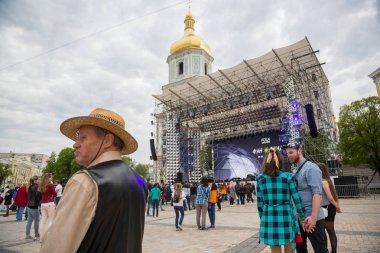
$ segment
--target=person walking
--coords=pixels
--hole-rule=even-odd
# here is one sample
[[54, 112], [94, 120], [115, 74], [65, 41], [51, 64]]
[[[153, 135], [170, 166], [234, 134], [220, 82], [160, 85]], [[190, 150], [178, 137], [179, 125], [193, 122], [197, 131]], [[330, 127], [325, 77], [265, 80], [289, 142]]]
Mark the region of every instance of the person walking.
[[238, 198], [237, 202], [239, 206], [239, 200], [241, 205], [245, 205], [245, 199], [246, 191], [245, 187], [242, 182], [237, 182], [237, 184], [235, 188], [236, 190], [237, 196], [238, 194]]
[[17, 209], [16, 220], [20, 222], [22, 221], [22, 217], [25, 209], [28, 203], [28, 199], [27, 184], [25, 181], [20, 188], [18, 190], [15, 200], [15, 204], [17, 207]]
[[13, 184], [10, 184], [9, 186], [5, 188], [4, 195], [4, 204], [6, 207], [6, 214], [2, 215], [5, 217], [7, 217], [9, 216], [10, 206], [12, 203], [12, 199], [14, 191], [14, 187], [15, 188]]
[[229, 187], [229, 197], [230, 205], [234, 205], [235, 200], [237, 197], [236, 193], [235, 182], [231, 181], [230, 180]]
[[61, 182], [60, 180], [56, 180], [56, 185], [55, 190], [57, 194], [54, 201], [55, 205], [57, 206], [62, 196], [63, 186], [62, 188]]
[[217, 189], [218, 189], [212, 177], [211, 176], [208, 180], [211, 192], [210, 193], [209, 201], [208, 206], [208, 211], [210, 223], [211, 224], [209, 228], [215, 229], [215, 218], [216, 220], [215, 213], [215, 207], [217, 200]]
[[159, 203], [161, 198], [161, 194], [160, 185], [157, 183], [156, 183], [151, 190], [150, 195], [150, 200], [152, 204], [153, 208], [153, 212], [152, 215], [154, 218], [155, 214], [155, 209], [156, 211], [156, 217], [158, 217], [159, 209]]
[[247, 197], [247, 202], [248, 204], [251, 200], [252, 204], [254, 202], [253, 197], [253, 188], [254, 186], [249, 182], [247, 182], [246, 186], [245, 184], [245, 189]]
[[[206, 225], [206, 215], [208, 207], [208, 203], [210, 196], [211, 189], [209, 185], [208, 180], [206, 177], [202, 177], [200, 183], [201, 184], [197, 187], [196, 206], [196, 221], [198, 229], [203, 230], [207, 230]], [[200, 222], [200, 218], [202, 215], [202, 222]]]
[[195, 203], [197, 192], [197, 183], [193, 183], [191, 187], [190, 188], [190, 205], [192, 209], [195, 209]]
[[301, 220], [305, 219], [301, 201], [294, 182], [291, 175], [287, 173], [281, 172], [283, 159], [279, 150], [271, 148], [264, 158], [263, 173], [258, 176], [257, 185], [257, 204], [260, 220], [260, 242], [269, 245], [272, 253], [280, 252], [283, 245], [286, 253], [292, 252], [292, 245], [295, 241], [296, 234], [300, 234], [300, 231], [296, 215], [294, 211], [293, 205], [293, 201]]
[[[175, 218], [175, 226], [177, 231], [181, 231], [183, 230], [181, 226], [182, 226], [183, 221], [184, 217], [184, 209], [183, 204], [185, 199], [186, 201], [186, 195], [184, 191], [183, 190], [182, 185], [181, 183], [177, 183], [176, 182], [174, 191], [172, 195], [173, 205], [176, 217]], [[179, 218], [180, 214], [182, 216]]]
[[[341, 209], [339, 205], [338, 195], [337, 194], [334, 186], [331, 180], [330, 175], [328, 169], [326, 165], [322, 163], [317, 163], [318, 167], [322, 170], [322, 179], [323, 177], [322, 184], [323, 189], [322, 200], [322, 204], [321, 204], [323, 208], [327, 208], [328, 214], [324, 221], [325, 228], [328, 234], [331, 248], [331, 253], [337, 253], [337, 237], [335, 231], [334, 225], [336, 213], [342, 213]], [[327, 238], [325, 233], [325, 240], [327, 244]]]
[[94, 252], [110, 252], [141, 253], [145, 221], [145, 212], [147, 192], [145, 180], [122, 160], [122, 155], [129, 155], [137, 150], [138, 144], [131, 134], [125, 130], [125, 121], [118, 113], [98, 107], [87, 116], [73, 117], [64, 121], [60, 127], [62, 133], [75, 142], [73, 146], [75, 153], [75, 161], [86, 168], [77, 172], [70, 178], [64, 189], [62, 197], [57, 207], [53, 223], [43, 238], [41, 244], [41, 253]]
[[39, 222], [40, 214], [39, 209], [41, 198], [41, 194], [37, 191], [38, 187], [38, 176], [33, 176], [30, 180], [28, 190], [28, 198], [27, 209], [28, 215], [26, 229], [26, 239], [33, 239], [33, 238], [30, 234], [31, 226], [34, 221], [34, 226], [35, 238], [38, 239], [40, 238], [39, 229]]
[[322, 185], [322, 173], [317, 165], [305, 159], [303, 155], [302, 144], [295, 142], [289, 142], [285, 147], [289, 162], [295, 164], [296, 168], [293, 172], [293, 178], [296, 183], [297, 189], [307, 216], [304, 223], [300, 227], [302, 239], [302, 243], [297, 243], [296, 247], [297, 253], [308, 253], [306, 238], [309, 239], [315, 253], [328, 253], [325, 240], [324, 214], [321, 207]]
[[185, 192], [186, 196], [186, 210], [190, 211], [191, 210], [190, 201], [190, 186], [189, 182], [186, 181], [183, 186], [183, 191]]
[[150, 196], [150, 192], [153, 186], [151, 182], [150, 183], [150, 178], [147, 178], [146, 183], [149, 195], [148, 198], [147, 203], [148, 201], [147, 210], [147, 216], [150, 216], [150, 211], [152, 203], [151, 204]]
[[217, 204], [216, 202], [218, 209], [218, 211], [220, 211], [223, 209], [221, 208], [222, 196], [223, 196], [221, 192], [220, 187], [217, 189]]
[[42, 240], [44, 236], [46, 231], [50, 226], [54, 218], [55, 214], [55, 206], [54, 199], [57, 195], [57, 194], [54, 187], [52, 183], [52, 175], [51, 173], [47, 173], [42, 175], [41, 180], [38, 186], [38, 193], [39, 191], [42, 197], [41, 202], [41, 213], [40, 232], [41, 240]]

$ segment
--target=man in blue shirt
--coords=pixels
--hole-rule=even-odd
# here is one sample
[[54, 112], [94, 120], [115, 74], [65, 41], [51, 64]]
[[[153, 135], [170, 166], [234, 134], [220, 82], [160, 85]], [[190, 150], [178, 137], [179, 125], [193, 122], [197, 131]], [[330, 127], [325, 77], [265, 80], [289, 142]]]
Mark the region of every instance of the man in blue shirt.
[[297, 253], [308, 253], [306, 238], [309, 238], [315, 253], [328, 253], [325, 241], [324, 233], [324, 215], [321, 206], [322, 184], [322, 175], [321, 171], [316, 164], [306, 160], [303, 155], [302, 146], [298, 143], [292, 142], [286, 145], [286, 150], [288, 157], [290, 163], [296, 164], [296, 168], [293, 173], [293, 178], [295, 179], [299, 195], [302, 201], [302, 204], [305, 209], [306, 218], [302, 226], [300, 225], [303, 242], [301, 243], [297, 243], [296, 247]]

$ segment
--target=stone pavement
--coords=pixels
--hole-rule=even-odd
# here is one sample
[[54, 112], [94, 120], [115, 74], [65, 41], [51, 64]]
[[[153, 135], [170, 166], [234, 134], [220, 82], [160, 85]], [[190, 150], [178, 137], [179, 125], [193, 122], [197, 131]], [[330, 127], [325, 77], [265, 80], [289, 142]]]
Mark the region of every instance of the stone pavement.
[[[265, 252], [270, 252], [270, 248], [258, 243], [259, 220], [255, 204], [250, 203], [243, 206], [229, 206], [224, 201], [221, 212], [216, 212], [216, 229], [205, 231], [198, 230], [195, 225], [195, 211], [186, 211], [183, 227], [183, 231], [175, 231], [174, 222], [174, 212], [171, 206], [164, 206], [165, 211], [159, 213], [159, 218], [147, 217], [146, 222], [143, 246], [143, 253], [167, 252], [175, 250], [180, 250], [186, 252], [237, 252], [241, 253], [250, 252], [254, 253]], [[343, 213], [337, 215], [335, 225], [338, 238], [338, 252], [350, 253], [363, 252], [380, 252], [379, 240], [380, 236], [380, 195], [375, 199], [340, 199]], [[29, 241], [24, 239], [26, 222], [15, 222], [15, 214], [8, 217], [0, 217], [0, 252], [39, 252], [40, 244], [36, 241]]]

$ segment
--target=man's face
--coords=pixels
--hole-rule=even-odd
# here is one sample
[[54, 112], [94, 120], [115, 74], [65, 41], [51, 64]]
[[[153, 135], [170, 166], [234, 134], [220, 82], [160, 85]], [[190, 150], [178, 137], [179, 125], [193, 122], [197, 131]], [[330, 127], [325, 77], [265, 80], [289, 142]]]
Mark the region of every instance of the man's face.
[[300, 152], [302, 151], [292, 148], [287, 148], [286, 150], [288, 158], [290, 163], [298, 163], [300, 159]]
[[75, 150], [75, 154], [76, 162], [81, 165], [88, 167], [92, 161], [95, 157], [102, 143], [103, 138], [97, 135], [93, 126], [83, 126], [78, 129], [76, 141], [73, 146]]

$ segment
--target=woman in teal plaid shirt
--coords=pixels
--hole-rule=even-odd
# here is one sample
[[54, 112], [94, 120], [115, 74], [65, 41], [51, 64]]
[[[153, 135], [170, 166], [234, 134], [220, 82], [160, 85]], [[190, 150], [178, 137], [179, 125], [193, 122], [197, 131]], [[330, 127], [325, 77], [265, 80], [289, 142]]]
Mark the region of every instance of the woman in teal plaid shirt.
[[300, 218], [304, 220], [305, 216], [301, 201], [297, 191], [296, 186], [290, 174], [281, 171], [283, 159], [279, 150], [271, 148], [264, 158], [263, 173], [259, 175], [257, 182], [257, 203], [259, 214], [261, 220], [260, 229], [260, 242], [269, 245], [273, 253], [280, 252], [283, 245], [286, 253], [292, 252], [292, 245], [295, 241], [296, 234], [300, 233], [296, 215], [293, 204], [294, 203]]

